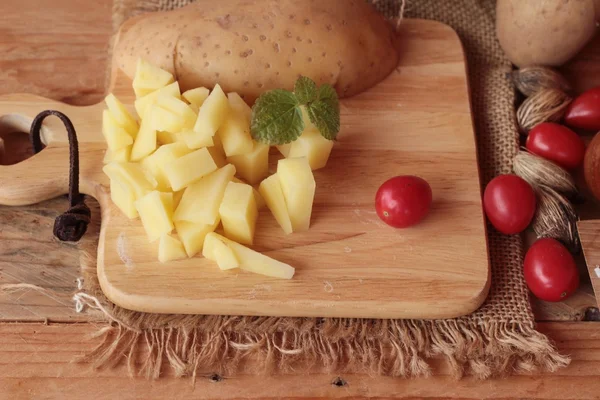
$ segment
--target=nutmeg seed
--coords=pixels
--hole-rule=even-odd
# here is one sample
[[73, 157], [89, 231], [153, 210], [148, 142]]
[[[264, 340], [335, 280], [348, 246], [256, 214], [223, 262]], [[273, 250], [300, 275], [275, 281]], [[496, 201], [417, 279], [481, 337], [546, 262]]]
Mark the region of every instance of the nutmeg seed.
[[526, 133], [537, 124], [544, 122], [557, 122], [562, 118], [566, 109], [572, 100], [570, 96], [560, 90], [554, 89], [543, 89], [525, 100], [517, 110], [517, 121], [521, 132]]
[[570, 198], [578, 196], [578, 191], [572, 176], [569, 172], [556, 164], [543, 158], [530, 153], [526, 151], [520, 151], [515, 157], [513, 161], [513, 167], [514, 173], [526, 181], [534, 187], [539, 186], [547, 186], [564, 195]]
[[578, 237], [576, 224], [578, 218], [574, 208], [568, 200], [550, 187], [544, 185], [540, 185], [535, 187], [537, 198], [537, 209], [532, 222], [531, 226], [538, 238], [547, 237], [557, 239], [567, 246], [571, 251], [575, 252], [579, 250], [580, 243]]
[[533, 66], [529, 67], [526, 67], [515, 70], [511, 73], [511, 77], [516, 88], [518, 90], [524, 95], [528, 97], [544, 89], [556, 89], [566, 93], [571, 93], [572, 89], [568, 81], [558, 72], [550, 68], [539, 66]]

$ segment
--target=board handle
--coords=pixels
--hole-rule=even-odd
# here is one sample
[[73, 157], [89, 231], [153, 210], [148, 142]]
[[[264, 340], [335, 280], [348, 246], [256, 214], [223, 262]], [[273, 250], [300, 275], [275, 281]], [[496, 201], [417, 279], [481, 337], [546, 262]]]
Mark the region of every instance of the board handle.
[[[44, 123], [41, 130], [41, 140], [46, 146], [41, 152], [14, 165], [0, 166], [0, 205], [29, 205], [68, 193], [69, 149], [67, 133], [61, 121], [57, 118], [48, 118]], [[102, 157], [105, 149], [104, 140], [101, 133], [101, 105], [86, 107], [76, 107], [37, 96], [22, 94], [0, 96], [0, 132], [29, 132], [33, 120], [39, 112], [50, 109], [60, 111], [69, 116], [77, 131], [80, 154], [80, 185], [82, 193], [94, 195], [96, 187], [102, 180]]]

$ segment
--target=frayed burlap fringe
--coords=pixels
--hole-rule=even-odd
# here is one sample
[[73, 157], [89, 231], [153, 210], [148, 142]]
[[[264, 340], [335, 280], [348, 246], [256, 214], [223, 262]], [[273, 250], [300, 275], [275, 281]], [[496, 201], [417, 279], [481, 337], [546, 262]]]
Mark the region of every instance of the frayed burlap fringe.
[[[428, 360], [434, 357], [444, 357], [448, 362], [455, 377], [468, 373], [482, 379], [505, 374], [527, 372], [537, 369], [553, 371], [568, 364], [569, 358], [559, 354], [547, 338], [535, 330], [534, 320], [522, 274], [522, 243], [519, 237], [501, 235], [489, 227], [488, 238], [492, 278], [490, 293], [484, 305], [471, 315], [455, 319], [437, 320], [385, 320], [173, 315], [148, 314], [122, 309], [106, 299], [100, 289], [96, 274], [96, 249], [99, 218], [83, 241], [84, 255], [82, 261], [84, 288], [73, 296], [77, 307], [106, 320], [107, 324], [97, 332], [103, 341], [91, 352], [80, 359], [98, 368], [107, 368], [126, 360], [130, 374], [158, 378], [169, 365], [176, 376], [195, 376], [216, 373], [229, 375], [241, 370], [253, 372], [298, 371], [360, 372], [404, 377], [425, 376], [433, 372]], [[398, 18], [405, 6], [405, 16], [437, 20], [452, 26], [461, 38], [467, 57], [482, 184], [487, 184], [495, 175], [511, 172], [512, 159], [518, 150], [518, 136], [514, 115], [515, 92], [511, 84], [505, 77], [511, 66], [494, 38], [494, 0], [414, 0], [406, 2], [395, 0], [375, 0], [376, 6], [388, 18]], [[188, 4], [193, 0], [115, 0], [114, 23], [116, 28], [127, 18], [144, 12], [173, 9]], [[92, 215], [100, 216], [96, 209]]]
[[[311, 327], [302, 327], [302, 322], [294, 321], [297, 326], [282, 329], [289, 321], [238, 318], [231, 321], [216, 318], [202, 326], [169, 328], [135, 331], [116, 325], [101, 329], [104, 341], [80, 361], [91, 362], [94, 367], [112, 367], [125, 357], [131, 375], [141, 375], [151, 379], [159, 378], [163, 370], [163, 362], [168, 362], [177, 377], [211, 374], [231, 375], [243, 369], [256, 373], [314, 372], [379, 374], [400, 377], [430, 376], [431, 370], [427, 358], [442, 356], [448, 360], [455, 378], [467, 373], [483, 379], [504, 374], [530, 372], [540, 368], [547, 371], [555, 371], [566, 364], [566, 360], [555, 353], [545, 337], [532, 329], [524, 331], [518, 325], [493, 324], [482, 330], [452, 320], [441, 323], [418, 320], [375, 320], [329, 319], [316, 328], [311, 320], [307, 323]], [[252, 334], [239, 331], [218, 330], [221, 324], [229, 323], [243, 327], [267, 323], [259, 328], [266, 332]], [[140, 344], [146, 347], [146, 352], [137, 353]]]

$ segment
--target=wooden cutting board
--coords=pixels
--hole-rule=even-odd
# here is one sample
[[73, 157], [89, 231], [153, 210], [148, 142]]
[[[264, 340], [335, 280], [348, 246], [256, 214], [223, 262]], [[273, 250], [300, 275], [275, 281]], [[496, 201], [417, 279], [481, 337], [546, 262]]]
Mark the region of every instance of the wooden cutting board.
[[[315, 172], [317, 189], [310, 231], [284, 236], [268, 210], [262, 210], [258, 223], [255, 249], [297, 268], [294, 280], [287, 281], [241, 272], [222, 272], [211, 262], [200, 257], [162, 264], [157, 261], [157, 245], [148, 243], [139, 219], [130, 221], [111, 203], [107, 179], [101, 171], [105, 146], [101, 131], [101, 104], [88, 107], [74, 107], [31, 95], [17, 94], [0, 97], [0, 130], [17, 130], [27, 132], [34, 116], [44, 109], [57, 109], [69, 115], [77, 130], [80, 146], [80, 184], [82, 192], [97, 198], [102, 208], [102, 227], [98, 251], [98, 275], [105, 294], [115, 303], [127, 308], [148, 312], [291, 316], [394, 318], [433, 318], [454, 317], [472, 312], [483, 302], [489, 289], [490, 275], [475, 142], [463, 50], [457, 35], [451, 28], [436, 22], [406, 19], [402, 26], [402, 56], [397, 70], [379, 85], [361, 95], [341, 101], [342, 129], [326, 168]], [[0, 204], [11, 205], [31, 204], [68, 192], [68, 144], [62, 123], [50, 117], [44, 125], [43, 137], [47, 147], [40, 153], [16, 165], [0, 167]], [[418, 174], [431, 184], [434, 199], [432, 211], [424, 222], [410, 229], [398, 230], [387, 226], [375, 215], [374, 198], [378, 186], [393, 175]], [[130, 80], [115, 67], [110, 90], [130, 105], [134, 99]]]

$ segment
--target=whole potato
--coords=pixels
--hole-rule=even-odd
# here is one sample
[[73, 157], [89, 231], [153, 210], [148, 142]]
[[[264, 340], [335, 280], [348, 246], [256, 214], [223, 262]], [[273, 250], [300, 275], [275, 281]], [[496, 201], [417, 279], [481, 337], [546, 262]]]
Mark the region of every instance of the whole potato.
[[350, 96], [371, 87], [388, 75], [398, 64], [394, 28], [364, 0], [218, 0], [201, 0], [177, 10], [143, 15], [126, 25], [131, 27], [122, 33], [115, 53], [119, 65], [129, 77], [134, 77], [136, 62], [139, 57], [174, 73], [183, 90], [201, 86], [211, 87], [218, 83], [227, 91], [236, 91], [250, 102], [267, 90], [277, 88], [292, 89], [298, 75], [308, 76], [318, 84], [331, 83], [341, 97]]
[[520, 67], [533, 65], [560, 66], [577, 54], [593, 36], [596, 31], [595, 0], [497, 0], [496, 31], [499, 42], [509, 60]]

